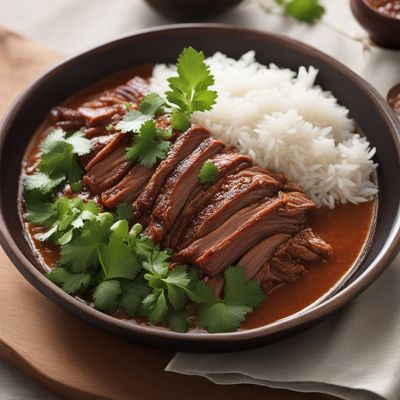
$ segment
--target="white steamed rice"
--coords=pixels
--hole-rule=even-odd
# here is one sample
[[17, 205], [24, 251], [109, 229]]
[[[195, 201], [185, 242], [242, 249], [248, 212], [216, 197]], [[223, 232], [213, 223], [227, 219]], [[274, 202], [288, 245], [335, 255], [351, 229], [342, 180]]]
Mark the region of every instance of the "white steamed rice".
[[[192, 122], [203, 124], [217, 138], [237, 148], [239, 152], [250, 155], [258, 165], [275, 171], [284, 172], [301, 185], [318, 206], [326, 205], [332, 208], [338, 203], [358, 203], [370, 200], [377, 192], [377, 185], [370, 179], [377, 166], [372, 159], [375, 152], [367, 140], [356, 132], [353, 120], [348, 117], [349, 110], [338, 104], [335, 97], [314, 84], [318, 71], [312, 67], [300, 67], [297, 73], [289, 69], [280, 69], [275, 65], [265, 66], [255, 62], [255, 53], [251, 50], [236, 61], [220, 53], [208, 58], [207, 62], [215, 78], [214, 88], [218, 93], [217, 102], [211, 112], [198, 112], [193, 115]], [[167, 78], [175, 73], [175, 67], [161, 64], [155, 66], [151, 80], [151, 89], [161, 94], [167, 90]]]

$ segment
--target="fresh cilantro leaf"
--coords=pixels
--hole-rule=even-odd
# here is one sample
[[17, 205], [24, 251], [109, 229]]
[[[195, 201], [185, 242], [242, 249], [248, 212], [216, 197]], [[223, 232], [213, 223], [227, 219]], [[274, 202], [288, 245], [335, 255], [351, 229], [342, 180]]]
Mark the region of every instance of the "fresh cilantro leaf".
[[188, 128], [188, 121], [191, 114], [196, 111], [203, 111], [210, 110], [216, 101], [217, 93], [207, 89], [214, 84], [214, 79], [205, 61], [204, 53], [197, 51], [191, 47], [186, 47], [178, 57], [177, 66], [178, 77], [172, 77], [168, 79], [170, 90], [164, 94], [169, 102], [176, 105], [178, 109], [173, 111], [172, 124], [174, 128], [182, 130]]
[[[130, 246], [126, 241], [128, 238], [128, 224], [126, 220], [119, 220], [110, 228], [111, 232], [109, 241], [100, 251], [100, 261], [103, 267], [106, 280], [124, 278], [132, 280], [134, 279], [139, 271], [140, 267], [134, 254]], [[125, 228], [126, 224], [126, 235], [121, 235], [120, 230]]]
[[303, 21], [308, 23], [312, 23], [320, 19], [324, 15], [325, 10], [319, 0], [276, 0], [277, 3], [283, 7], [285, 14], [298, 20]]
[[132, 206], [124, 202], [120, 203], [119, 203], [116, 208], [117, 215], [119, 219], [124, 219], [129, 221], [133, 216], [133, 210]]
[[133, 103], [131, 102], [124, 102], [123, 105], [126, 110], [129, 110], [133, 105]]
[[183, 311], [178, 311], [170, 312], [168, 316], [168, 325], [170, 329], [176, 332], [184, 333], [187, 332], [189, 325], [188, 319], [191, 315], [191, 312], [188, 310], [181, 310]]
[[154, 292], [145, 297], [142, 303], [143, 308], [150, 322], [156, 325], [165, 320], [168, 312], [168, 306], [164, 291], [163, 289], [156, 289]]
[[66, 137], [65, 136], [65, 141], [73, 146], [73, 153], [79, 156], [82, 156], [86, 154], [89, 154], [92, 148], [92, 145], [90, 140], [86, 138], [85, 137], [83, 133], [79, 131], [76, 132]]
[[172, 127], [182, 132], [186, 130], [190, 127], [190, 122], [189, 117], [185, 115], [186, 114], [178, 110], [174, 110], [172, 114], [171, 121]]
[[140, 306], [142, 301], [149, 293], [150, 289], [142, 277], [138, 277], [133, 281], [125, 280], [121, 280], [120, 284], [122, 291], [121, 295], [119, 299], [119, 304], [127, 313], [129, 317], [133, 317], [137, 312]]
[[230, 266], [225, 271], [225, 279], [226, 281], [224, 290], [225, 292], [225, 296], [224, 301], [229, 304], [244, 305], [254, 308], [258, 307], [264, 299], [265, 296], [258, 283], [254, 280], [250, 280], [246, 282], [243, 268], [239, 266]]
[[71, 273], [64, 268], [55, 268], [46, 274], [49, 279], [53, 282], [59, 286], [61, 286], [64, 291], [70, 294], [81, 293], [89, 287], [92, 282], [92, 277], [90, 273], [86, 272], [74, 274], [75, 273]]
[[149, 254], [149, 259], [143, 263], [143, 268], [150, 272], [155, 274], [161, 277], [166, 277], [168, 273], [168, 266], [170, 258], [168, 251], [164, 250], [165, 251], [152, 250]]
[[225, 271], [225, 284], [224, 288], [225, 298], [221, 299], [214, 296], [210, 288], [203, 282], [199, 282], [194, 292], [193, 300], [200, 304], [197, 316], [198, 322], [200, 326], [207, 329], [209, 333], [228, 332], [233, 331], [237, 329], [242, 321], [244, 321], [247, 314], [260, 305], [264, 298], [264, 295], [257, 282], [253, 281], [246, 282], [243, 269], [239, 266], [230, 266]]
[[61, 245], [67, 244], [72, 238], [75, 229], [81, 228], [86, 220], [94, 218], [99, 212], [99, 208], [95, 203], [91, 201], [84, 203], [84, 201], [78, 197], [70, 199], [64, 196], [60, 197], [53, 203], [43, 201], [39, 198], [35, 200], [31, 195], [27, 200], [27, 212], [26, 217], [30, 222], [51, 228], [39, 237], [43, 241], [53, 238]]
[[140, 101], [139, 109], [142, 114], [149, 115], [153, 116], [157, 114], [161, 108], [165, 104], [165, 100], [162, 98], [156, 93], [151, 93], [146, 96], [142, 98], [141, 103]]
[[130, 132], [137, 133], [145, 122], [152, 120], [162, 106], [165, 102], [157, 93], [151, 93], [146, 96], [142, 98], [138, 110], [130, 110], [125, 116], [123, 120], [119, 122], [116, 126], [117, 129], [125, 133]]
[[127, 150], [127, 158], [130, 160], [137, 160], [142, 165], [147, 168], [152, 168], [158, 159], [164, 159], [171, 145], [171, 143], [160, 138], [156, 127], [153, 120], [148, 120], [141, 125], [139, 133], [134, 136], [132, 145]]
[[217, 302], [213, 303], [200, 305], [197, 316], [199, 325], [204, 328], [210, 333], [232, 332], [238, 329], [240, 325], [240, 323], [244, 321], [247, 314], [252, 311], [252, 307], [226, 304], [223, 302]]
[[56, 205], [53, 203], [44, 201], [40, 198], [36, 199], [26, 199], [27, 210], [25, 216], [27, 221], [37, 225], [40, 225], [48, 227], [52, 225], [56, 217]]
[[119, 282], [115, 280], [102, 281], [97, 287], [93, 295], [95, 303], [95, 307], [99, 310], [104, 312], [108, 314], [112, 314], [116, 311], [118, 304], [118, 298], [122, 291], [121, 286]]
[[151, 255], [153, 251], [154, 251], [158, 248], [152, 240], [146, 237], [138, 237], [134, 242], [133, 247], [134, 245], [134, 251], [141, 263], [147, 262], [151, 259]]
[[79, 193], [81, 192], [83, 188], [83, 184], [82, 181], [78, 181], [74, 182], [70, 184], [71, 190], [77, 193]]
[[90, 140], [85, 138], [81, 132], [76, 132], [69, 136], [66, 136], [66, 133], [60, 129], [53, 130], [43, 142], [41, 147], [42, 151], [41, 159], [38, 166], [39, 170], [53, 178], [59, 178], [64, 175], [71, 183], [79, 180], [82, 174], [82, 169], [76, 157], [89, 153], [91, 149], [91, 144]]
[[51, 192], [60, 184], [65, 180], [65, 176], [63, 175], [56, 178], [52, 178], [46, 174], [41, 172], [37, 172], [31, 175], [26, 175], [24, 179], [24, 188], [29, 191], [36, 190], [43, 194], [47, 194]]
[[186, 266], [182, 265], [183, 266], [177, 266], [170, 271], [167, 277], [163, 279], [167, 286], [168, 299], [170, 303], [175, 310], [180, 310], [184, 307], [187, 302], [188, 298], [188, 291], [191, 293], [189, 286], [191, 282], [191, 278], [188, 273]]
[[205, 161], [198, 175], [199, 182], [202, 184], [213, 182], [216, 178], [218, 174], [218, 167], [210, 160], [206, 160], [208, 161]]
[[67, 244], [61, 247], [61, 256], [59, 260], [59, 265], [67, 266], [74, 272], [82, 272], [88, 269], [98, 267], [99, 263], [98, 255], [101, 247], [107, 243], [110, 228], [113, 222], [113, 218], [111, 214], [107, 213], [101, 213], [93, 219], [88, 220], [81, 231], [80, 235], [76, 236]]
[[144, 114], [137, 110], [130, 110], [125, 116], [123, 120], [116, 125], [116, 129], [124, 133], [133, 132], [138, 132], [143, 124], [148, 121], [152, 120], [152, 116]]

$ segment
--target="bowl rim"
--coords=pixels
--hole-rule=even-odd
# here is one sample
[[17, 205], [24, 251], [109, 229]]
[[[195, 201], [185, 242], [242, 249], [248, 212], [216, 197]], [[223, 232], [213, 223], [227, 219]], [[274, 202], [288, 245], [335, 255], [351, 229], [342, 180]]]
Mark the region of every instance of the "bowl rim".
[[[214, 334], [193, 332], [179, 333], [151, 326], [146, 326], [115, 318], [98, 311], [69, 295], [53, 283], [27, 259], [15, 242], [5, 222], [5, 211], [0, 197], [0, 243], [8, 256], [19, 271], [35, 288], [70, 311], [79, 311], [80, 315], [110, 331], [115, 330], [126, 335], [145, 336], [149, 339], [164, 339], [182, 343], [196, 342], [235, 343], [242, 342], [249, 343], [284, 332], [300, 328], [335, 312], [368, 287], [383, 271], [394, 257], [400, 245], [400, 208], [397, 213], [385, 244], [365, 271], [345, 288], [320, 304], [304, 312], [297, 313], [262, 327], [228, 333], [218, 333]], [[2, 151], [9, 129], [26, 99], [47, 79], [61, 70], [67, 65], [78, 63], [83, 58], [100, 51], [105, 51], [133, 38], [138, 40], [142, 37], [160, 35], [166, 32], [195, 30], [199, 32], [213, 31], [224, 36], [241, 34], [248, 36], [250, 41], [256, 38], [276, 42], [290, 49], [299, 49], [304, 54], [315, 57], [332, 66], [340, 73], [358, 85], [373, 102], [381, 117], [385, 122], [395, 143], [397, 156], [400, 160], [400, 122], [381, 96], [370, 84], [343, 64], [332, 57], [304, 43], [285, 36], [256, 29], [237, 27], [229, 24], [188, 23], [182, 24], [165, 25], [138, 30], [64, 59], [47, 70], [27, 86], [17, 97], [5, 113], [0, 124], [0, 166], [2, 161]]]

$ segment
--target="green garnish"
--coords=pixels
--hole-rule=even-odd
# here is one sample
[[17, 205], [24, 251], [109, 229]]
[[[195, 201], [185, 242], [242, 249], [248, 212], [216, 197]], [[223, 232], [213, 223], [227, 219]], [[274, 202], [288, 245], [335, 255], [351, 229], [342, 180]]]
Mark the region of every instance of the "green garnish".
[[209, 286], [202, 282], [197, 285], [195, 292], [194, 300], [200, 304], [197, 317], [200, 326], [207, 329], [211, 333], [235, 331], [245, 319], [246, 315], [259, 306], [265, 297], [257, 282], [253, 281], [245, 282], [244, 272], [242, 268], [238, 266], [230, 266], [225, 271], [225, 284], [224, 288], [225, 298], [221, 299], [214, 296]]
[[132, 206], [124, 202], [122, 202], [118, 204], [116, 208], [116, 212], [119, 219], [125, 219], [129, 221], [133, 216], [133, 210]]
[[71, 199], [63, 196], [57, 199], [54, 203], [46, 202], [38, 198], [27, 198], [27, 210], [26, 217], [27, 221], [44, 226], [49, 228], [46, 232], [40, 235], [40, 240], [44, 241], [50, 239], [59, 244], [66, 244], [71, 241], [75, 231], [83, 227], [85, 221], [95, 217], [99, 212], [99, 208], [95, 203], [90, 201], [85, 203], [78, 197]]
[[71, 241], [61, 246], [59, 265], [67, 267], [73, 272], [83, 272], [93, 268], [97, 268], [100, 264], [99, 257], [101, 247], [107, 244], [111, 226], [114, 221], [114, 217], [109, 213], [101, 213], [93, 218], [86, 220], [78, 235], [74, 235]]
[[198, 175], [199, 182], [202, 184], [209, 183], [213, 182], [216, 178], [218, 174], [218, 167], [210, 160], [208, 160], [204, 162]]
[[111, 124], [109, 124], [105, 126], [105, 130], [107, 131], [111, 131], [113, 129], [113, 125]]
[[275, 0], [277, 4], [282, 6], [285, 14], [300, 21], [303, 21], [308, 23], [312, 23], [320, 19], [324, 15], [325, 10], [319, 0]]
[[78, 182], [74, 182], [70, 184], [71, 190], [77, 193], [81, 192], [83, 189], [83, 185], [82, 181], [76, 181]]
[[82, 132], [76, 132], [69, 135], [61, 129], [54, 129], [43, 142], [41, 148], [42, 152], [40, 161], [38, 165], [39, 172], [25, 177], [24, 182], [25, 189], [29, 191], [36, 190], [43, 194], [47, 194], [54, 190], [58, 185], [66, 180], [71, 183], [78, 181], [81, 177], [83, 172], [82, 168], [76, 156], [81, 156], [87, 154], [91, 151], [91, 144], [90, 140], [85, 138]]
[[123, 105], [126, 110], [129, 110], [132, 106], [133, 104], [130, 102], [124, 102]]
[[165, 93], [167, 100], [178, 107], [172, 111], [172, 127], [184, 132], [190, 125], [189, 118], [193, 112], [210, 110], [216, 101], [217, 96], [217, 92], [207, 89], [214, 84], [214, 79], [205, 61], [204, 53], [197, 51], [191, 47], [187, 47], [182, 52], [178, 58], [177, 65], [177, 70], [178, 76], [169, 78], [168, 81], [171, 90]]
[[115, 128], [125, 133], [131, 132], [132, 133], [138, 133], [145, 122], [152, 120], [162, 107], [165, 102], [157, 93], [151, 93], [142, 99], [138, 110], [132, 110], [127, 113], [122, 121], [120, 121]]
[[193, 289], [198, 280], [198, 276], [187, 266], [181, 265], [169, 270], [170, 254], [166, 251], [154, 251], [149, 260], [143, 263], [143, 268], [148, 271], [144, 277], [153, 291], [143, 300], [143, 309], [148, 318], [153, 324], [157, 324], [168, 319], [169, 313], [182, 310], [188, 302]]
[[46, 275], [50, 280], [59, 286], [66, 292], [70, 295], [84, 292], [92, 283], [93, 277], [90, 272], [76, 273], [72, 273], [63, 268], [54, 268]]
[[133, 137], [133, 144], [129, 147], [127, 149], [126, 155], [129, 160], [137, 160], [142, 165], [147, 168], [152, 168], [157, 161], [157, 159], [164, 159], [171, 145], [169, 141], [164, 139], [168, 134], [164, 131], [157, 129], [153, 120], [148, 120], [141, 125], [139, 133]]

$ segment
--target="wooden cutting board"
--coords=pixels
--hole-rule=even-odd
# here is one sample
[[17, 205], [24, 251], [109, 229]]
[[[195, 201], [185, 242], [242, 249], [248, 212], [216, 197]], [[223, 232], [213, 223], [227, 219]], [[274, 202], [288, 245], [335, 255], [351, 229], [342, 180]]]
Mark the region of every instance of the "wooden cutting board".
[[[154, 400], [159, 399], [168, 400], [195, 399], [220, 400], [225, 398], [236, 399], [312, 400], [325, 399], [328, 396], [305, 394], [248, 385], [218, 386], [202, 378], [164, 372], [165, 367], [174, 354], [131, 344], [92, 327], [57, 306], [33, 288], [22, 277], [0, 248], [0, 356], [65, 399], [78, 400], [83, 399], [106, 400]], [[61, 56], [25, 38], [0, 28], [0, 114], [20, 89], [30, 80], [45, 68], [61, 58]]]

